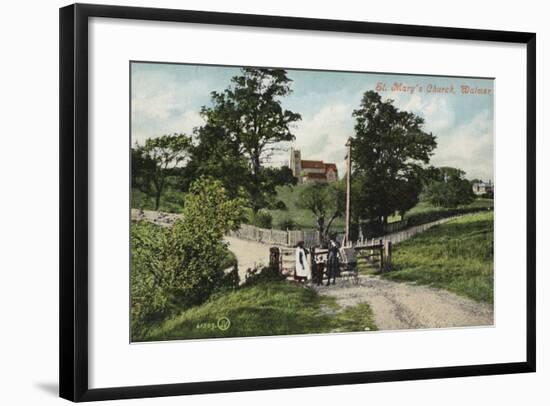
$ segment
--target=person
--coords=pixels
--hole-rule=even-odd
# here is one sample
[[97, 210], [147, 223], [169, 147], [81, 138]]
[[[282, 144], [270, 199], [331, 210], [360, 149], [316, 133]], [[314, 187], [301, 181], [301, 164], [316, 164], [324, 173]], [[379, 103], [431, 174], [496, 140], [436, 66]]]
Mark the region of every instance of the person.
[[308, 251], [304, 247], [304, 241], [299, 241], [296, 247], [296, 251], [295, 255], [296, 259], [296, 271], [295, 275], [298, 280], [306, 280], [310, 278], [309, 264], [307, 259]]
[[337, 237], [333, 234], [330, 238], [328, 245], [327, 270], [327, 276], [328, 278], [326, 286], [330, 286], [330, 281], [332, 277], [333, 284], [335, 284], [336, 276], [340, 275], [339, 274], [340, 268], [339, 260], [340, 252], [339, 254], [340, 245], [336, 238]]
[[316, 254], [316, 249], [315, 247], [311, 247], [310, 254], [311, 261], [311, 265], [312, 283], [318, 285], [318, 286], [322, 284], [324, 265], [323, 263], [318, 263], [316, 257], [315, 252]]

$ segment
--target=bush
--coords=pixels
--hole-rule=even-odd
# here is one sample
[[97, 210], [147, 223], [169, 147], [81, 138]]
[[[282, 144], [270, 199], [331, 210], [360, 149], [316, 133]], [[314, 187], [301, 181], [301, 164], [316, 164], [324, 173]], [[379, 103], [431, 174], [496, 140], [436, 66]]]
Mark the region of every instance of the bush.
[[270, 267], [264, 267], [258, 271], [257, 269], [249, 270], [247, 273], [246, 279], [243, 286], [248, 286], [255, 285], [259, 283], [270, 282], [275, 282], [284, 280], [285, 278], [276, 268]]
[[292, 230], [296, 229], [296, 225], [297, 226], [295, 221], [289, 218], [284, 218], [286, 219], [281, 220], [279, 224], [280, 229], [283, 230]]
[[285, 211], [289, 210], [288, 209], [286, 205], [282, 200], [278, 200], [275, 204], [275, 209]]
[[170, 312], [173, 299], [161, 283], [158, 275], [156, 261], [163, 261], [162, 255], [168, 234], [166, 229], [145, 221], [132, 222], [131, 231], [131, 303], [132, 337], [139, 337], [146, 333], [149, 327], [155, 323], [160, 321]]
[[231, 200], [220, 182], [201, 177], [191, 187], [182, 212], [183, 219], [177, 220], [171, 228], [163, 228], [143, 222], [134, 223], [132, 227], [132, 337], [139, 337], [155, 322], [176, 310], [180, 310], [204, 302], [215, 291], [228, 285], [235, 286], [234, 275], [227, 277], [224, 271], [232, 261], [235, 266], [222, 237], [230, 230], [237, 229], [243, 217], [244, 202], [239, 199]]
[[225, 272], [223, 277], [221, 281], [219, 290], [223, 292], [234, 290], [238, 288], [240, 284], [240, 279], [238, 270], [238, 266], [235, 264], [229, 272]]
[[255, 213], [252, 213], [251, 220], [252, 225], [253, 225], [260, 228], [271, 229], [273, 220], [272, 216], [268, 213], [264, 211], [259, 211]]

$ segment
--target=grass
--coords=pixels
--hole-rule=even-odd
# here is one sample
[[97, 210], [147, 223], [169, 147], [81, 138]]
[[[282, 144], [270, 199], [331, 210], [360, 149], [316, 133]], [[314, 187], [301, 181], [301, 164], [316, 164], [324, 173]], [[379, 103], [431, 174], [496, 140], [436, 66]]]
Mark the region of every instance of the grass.
[[[370, 307], [365, 302], [354, 307], [341, 309], [332, 298], [319, 295], [312, 289], [284, 281], [259, 283], [251, 286], [245, 286], [231, 292], [214, 295], [208, 302], [184, 311], [177, 316], [152, 329], [141, 341], [238, 337], [360, 331], [376, 330]], [[222, 323], [227, 320], [231, 321], [228, 328]]]
[[[276, 200], [280, 200], [285, 203], [287, 210], [265, 210], [271, 214], [273, 221], [273, 228], [280, 228], [279, 225], [285, 220], [290, 219], [294, 221], [297, 229], [316, 229], [317, 227], [314, 215], [309, 210], [299, 209], [297, 206], [297, 202], [303, 189], [309, 185], [306, 184], [301, 184], [294, 186], [286, 186], [278, 187]], [[421, 201], [414, 207], [405, 214], [404, 218], [420, 223], [429, 221], [433, 215], [435, 219], [445, 217], [445, 213], [448, 212], [450, 217], [455, 211], [493, 208], [493, 199], [487, 199], [479, 198], [467, 205], [461, 205], [454, 209], [450, 209], [433, 206], [429, 202]], [[343, 218], [339, 218], [334, 221], [332, 228], [335, 231], [343, 231], [345, 226]], [[389, 217], [389, 222], [393, 222], [403, 220], [399, 215], [394, 215]]]
[[414, 282], [445, 289], [481, 302], [493, 303], [493, 212], [484, 212], [465, 216], [461, 218], [435, 227], [395, 246], [393, 257], [394, 270], [381, 275], [392, 280]]
[[[293, 186], [278, 186], [275, 201], [281, 200], [286, 205], [286, 210], [274, 209], [268, 209], [262, 210], [272, 215], [272, 229], [284, 229], [281, 225], [285, 220], [293, 220], [296, 229], [317, 229], [316, 218], [309, 210], [297, 208], [297, 203], [301, 193], [308, 184], [300, 184]], [[405, 214], [404, 218], [409, 220], [409, 224], [414, 225], [431, 221], [454, 214], [456, 211], [492, 208], [494, 200], [479, 198], [470, 204], [451, 209], [436, 207], [425, 201], [420, 202]], [[181, 212], [185, 193], [168, 187], [161, 197], [159, 211], [177, 213]], [[133, 208], [140, 208], [148, 210], [154, 210], [154, 199], [133, 187], [131, 201]], [[337, 218], [330, 229], [341, 232], [345, 229], [344, 218]], [[389, 217], [389, 222], [393, 222], [403, 220], [398, 214]]]
[[389, 217], [388, 222], [393, 222], [400, 221], [404, 219], [409, 219], [423, 215], [437, 214], [453, 210], [484, 209], [493, 208], [493, 199], [477, 198], [471, 203], [466, 205], [460, 205], [454, 209], [434, 206], [430, 203], [426, 201], [421, 201], [414, 207], [404, 214], [403, 218], [397, 214]]
[[[274, 209], [265, 211], [270, 213], [273, 218], [273, 228], [279, 228], [281, 223], [282, 222], [287, 219], [293, 220], [296, 225], [295, 229], [316, 229], [317, 227], [316, 221], [314, 215], [308, 209], [301, 209], [296, 206], [301, 193], [308, 185], [306, 184], [299, 184], [294, 186], [281, 186], [277, 187], [277, 195], [275, 200], [279, 200], [285, 203], [287, 210], [278, 210]], [[334, 221], [332, 227], [331, 227], [333, 231], [342, 231], [344, 228], [344, 218], [339, 218]]]

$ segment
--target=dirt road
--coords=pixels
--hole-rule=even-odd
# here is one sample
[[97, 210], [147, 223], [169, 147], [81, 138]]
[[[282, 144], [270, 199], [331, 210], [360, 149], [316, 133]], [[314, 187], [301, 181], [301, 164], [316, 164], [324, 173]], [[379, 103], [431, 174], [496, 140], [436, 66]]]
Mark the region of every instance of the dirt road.
[[[475, 302], [469, 299], [461, 297], [447, 291], [413, 284], [393, 282], [377, 276], [360, 276], [358, 284], [354, 284], [348, 280], [337, 280], [336, 286], [324, 287], [316, 287], [320, 294], [333, 296], [342, 307], [353, 306], [366, 301], [372, 308], [376, 324], [380, 330], [430, 328], [493, 325], [493, 306]], [[247, 269], [269, 264], [269, 245], [228, 236], [224, 238], [230, 250], [237, 256], [240, 277], [243, 282]], [[144, 219], [165, 226], [170, 226], [180, 216], [170, 214], [144, 211], [132, 210], [132, 219]]]
[[389, 281], [377, 276], [359, 276], [359, 282], [356, 286], [349, 281], [337, 281], [337, 285], [328, 287], [324, 286], [316, 288], [320, 294], [333, 296], [341, 306], [354, 306], [362, 302], [369, 303], [373, 312], [377, 327], [381, 330], [454, 327], [467, 326], [484, 326], [493, 324], [493, 306], [480, 303], [461, 297], [449, 292], [424, 286]]
[[265, 266], [269, 264], [269, 245], [259, 243], [252, 241], [227, 236], [223, 239], [229, 244], [228, 246], [229, 250], [235, 254], [238, 262], [239, 274], [241, 281], [244, 281], [247, 268], [253, 268], [260, 265], [260, 264]]

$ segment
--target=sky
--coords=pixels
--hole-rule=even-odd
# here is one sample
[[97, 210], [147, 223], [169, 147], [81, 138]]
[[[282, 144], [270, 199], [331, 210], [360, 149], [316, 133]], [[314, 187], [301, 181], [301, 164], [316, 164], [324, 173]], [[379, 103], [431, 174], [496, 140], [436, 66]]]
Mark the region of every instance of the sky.
[[[302, 120], [296, 123], [292, 130], [296, 138], [294, 142], [283, 144], [289, 150], [291, 146], [301, 150], [302, 159], [315, 159], [336, 163], [340, 174], [344, 174], [345, 141], [354, 135], [354, 119], [351, 112], [359, 106], [363, 93], [369, 90], [379, 91], [383, 99], [392, 99], [397, 108], [415, 113], [425, 119], [424, 130], [436, 136], [437, 145], [430, 163], [436, 166], [450, 166], [464, 170], [468, 179], [493, 180], [494, 138], [493, 134], [494, 84], [493, 79], [482, 79], [351, 72], [313, 71], [287, 69], [293, 92], [282, 100], [283, 108], [302, 114]], [[132, 143], [143, 143], [145, 139], [173, 133], [184, 133], [191, 134], [194, 128], [204, 123], [199, 113], [202, 106], [211, 106], [210, 92], [224, 90], [230, 83], [231, 78], [239, 73], [239, 68], [231, 67], [176, 64], [164, 64], [133, 62], [131, 68], [131, 131]], [[289, 164], [289, 151], [273, 157], [272, 165]]]

